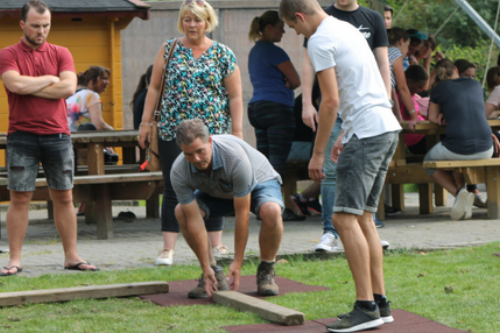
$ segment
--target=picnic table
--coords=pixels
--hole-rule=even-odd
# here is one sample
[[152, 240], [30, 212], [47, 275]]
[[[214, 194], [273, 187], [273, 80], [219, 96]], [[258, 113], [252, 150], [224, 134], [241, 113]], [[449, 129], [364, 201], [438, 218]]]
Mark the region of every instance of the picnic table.
[[[135, 161], [136, 149], [138, 145], [137, 130], [117, 130], [115, 131], [84, 131], [71, 134], [71, 140], [75, 149], [87, 148], [87, 165], [74, 168], [81, 174], [74, 177], [73, 199], [75, 203], [86, 202], [85, 215], [85, 223], [97, 225], [97, 239], [104, 239], [113, 238], [112, 200], [119, 200], [142, 199], [147, 200], [147, 217], [159, 217], [159, 202], [158, 197], [161, 192], [163, 178], [161, 172], [138, 172], [138, 166]], [[122, 160], [123, 164], [119, 166], [106, 166], [104, 162], [104, 147], [121, 147], [123, 152]], [[33, 200], [50, 201], [46, 178], [37, 178]], [[9, 196], [7, 188], [8, 182], [6, 176], [0, 179], [0, 198], [6, 200]], [[7, 139], [5, 135], [0, 135], [0, 149], [6, 149]]]
[[[426, 172], [424, 168], [423, 161], [424, 156], [406, 155], [406, 150], [404, 138], [404, 134], [422, 134], [426, 135], [426, 141], [427, 151], [440, 141], [440, 136], [446, 132], [446, 126], [442, 126], [426, 121], [421, 121], [415, 125], [415, 131], [410, 131], [407, 120], [401, 123], [403, 130], [400, 132], [399, 143], [388, 171], [386, 179], [386, 184], [392, 184], [392, 201], [393, 207], [400, 209], [404, 209], [404, 197], [403, 184], [418, 184], [419, 190], [419, 208], [421, 214], [428, 214], [433, 212], [433, 204], [432, 200], [433, 196], [432, 186], [434, 185], [435, 206], [445, 206], [446, 202], [447, 192], [440, 186]], [[459, 171], [464, 173], [467, 182], [472, 184], [485, 182], [485, 171], [481, 168], [490, 168], [498, 164], [500, 165], [500, 159], [491, 161], [475, 162], [474, 167], [469, 163], [461, 162], [451, 165], [447, 164], [447, 168]], [[500, 131], [500, 119], [489, 119], [488, 122], [493, 131]], [[385, 219], [384, 212], [383, 196], [382, 194], [377, 215], [378, 219]], [[488, 193], [493, 193], [493, 183], [490, 182]], [[435, 166], [441, 168], [437, 163]]]

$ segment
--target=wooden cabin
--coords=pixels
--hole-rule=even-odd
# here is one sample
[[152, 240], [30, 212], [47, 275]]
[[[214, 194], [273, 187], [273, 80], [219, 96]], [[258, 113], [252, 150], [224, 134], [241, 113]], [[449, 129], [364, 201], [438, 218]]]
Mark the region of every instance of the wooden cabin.
[[[139, 0], [85, 0], [79, 1], [57, 0], [45, 0], [52, 12], [52, 25], [47, 42], [67, 47], [73, 56], [77, 73], [85, 70], [92, 65], [100, 65], [111, 69], [110, 84], [101, 97], [104, 106], [103, 115], [104, 120], [116, 129], [123, 129], [122, 72], [121, 41], [121, 33], [136, 16], [144, 20], [149, 20], [149, 5]], [[0, 2], [0, 49], [18, 43], [23, 34], [20, 24], [21, 8], [28, 0], [10, 0]], [[6, 93], [3, 87], [0, 87], [0, 133], [6, 133], [8, 128], [8, 106]], [[0, 154], [0, 165], [5, 165], [4, 154]]]

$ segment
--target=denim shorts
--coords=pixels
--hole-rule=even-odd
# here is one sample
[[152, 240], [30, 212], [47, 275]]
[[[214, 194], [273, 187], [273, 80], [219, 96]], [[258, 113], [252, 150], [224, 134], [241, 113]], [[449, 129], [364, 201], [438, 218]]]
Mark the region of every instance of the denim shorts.
[[74, 155], [70, 136], [66, 134], [38, 135], [25, 132], [15, 132], [8, 135], [7, 148], [8, 188], [9, 190], [21, 192], [30, 192], [35, 190], [35, 182], [39, 169], [39, 164], [42, 164], [49, 188], [59, 190], [69, 190], [73, 188], [73, 181]]
[[390, 132], [380, 135], [359, 140], [355, 134], [344, 146], [339, 158], [337, 165], [337, 182], [336, 187], [334, 212], [342, 212], [357, 215], [362, 215], [364, 211], [371, 212], [376, 212], [378, 207], [379, 199], [384, 184], [387, 171], [398, 143], [398, 132]]
[[[256, 185], [251, 194], [251, 204], [250, 211], [259, 216], [260, 207], [266, 202], [275, 202], [280, 206], [283, 212], [284, 207], [281, 190], [281, 186], [276, 179], [272, 179]], [[204, 192], [196, 191], [195, 194], [196, 199], [201, 210], [205, 211], [205, 222], [213, 218], [231, 215], [235, 213], [233, 199], [222, 199], [213, 197]]]

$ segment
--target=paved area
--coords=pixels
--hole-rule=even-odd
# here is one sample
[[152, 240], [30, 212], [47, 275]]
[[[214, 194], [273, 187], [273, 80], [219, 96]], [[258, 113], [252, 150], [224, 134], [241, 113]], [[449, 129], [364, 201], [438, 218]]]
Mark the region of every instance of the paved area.
[[[453, 198], [448, 198], [449, 207], [438, 207], [432, 215], [418, 215], [418, 194], [405, 194], [406, 209], [401, 215], [385, 220], [386, 226], [378, 230], [382, 239], [390, 242], [391, 249], [403, 248], [435, 249], [475, 245], [500, 240], [500, 224], [498, 220], [487, 220], [486, 209], [473, 208], [473, 219], [466, 221], [450, 222], [449, 213]], [[162, 238], [159, 219], [145, 219], [145, 207], [131, 207], [119, 206], [113, 208], [113, 216], [117, 216], [120, 211], [133, 211], [138, 218], [130, 222], [115, 220], [114, 225], [115, 238], [111, 240], [96, 240], [96, 225], [86, 225], [82, 216], [78, 220], [78, 250], [82, 257], [105, 270], [112, 270], [145, 267], [155, 267], [154, 262], [158, 252], [162, 246]], [[23, 276], [36, 276], [49, 273], [76, 273], [63, 271], [63, 252], [61, 243], [53, 222], [47, 219], [47, 210], [31, 210], [30, 215], [30, 223], [23, 248]], [[285, 222], [285, 231], [279, 254], [313, 253], [313, 248], [322, 236], [321, 217], [311, 217], [304, 221], [298, 222]], [[175, 265], [197, 262], [193, 253], [180, 234], [175, 251]], [[258, 236], [260, 223], [252, 213], [250, 221], [250, 231], [246, 255], [259, 255]], [[226, 218], [223, 242], [232, 251], [234, 243], [234, 218]], [[1, 212], [1, 229], [0, 250], [8, 249], [5, 222], [5, 212]], [[5, 265], [8, 261], [8, 254], [0, 252], [0, 265]], [[339, 242], [339, 252], [343, 245]]]

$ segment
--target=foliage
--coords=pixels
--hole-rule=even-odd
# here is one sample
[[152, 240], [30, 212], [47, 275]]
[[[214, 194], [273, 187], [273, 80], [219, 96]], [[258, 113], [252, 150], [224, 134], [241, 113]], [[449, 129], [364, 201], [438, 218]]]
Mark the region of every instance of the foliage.
[[[387, 292], [393, 307], [413, 312], [446, 325], [471, 332], [493, 333], [498, 331], [500, 316], [498, 311], [500, 288], [497, 277], [500, 266], [500, 259], [491, 254], [500, 251], [500, 242], [475, 247], [427, 253], [418, 250], [399, 249], [387, 253], [384, 262]], [[104, 299], [102, 300], [79, 300], [56, 304], [36, 304], [3, 308], [0, 312], [0, 332], [179, 332], [223, 332], [222, 326], [266, 323], [262, 318], [250, 313], [243, 313], [224, 306], [210, 305], [161, 307], [137, 298]], [[332, 317], [349, 309], [355, 297], [353, 281], [344, 255], [326, 260], [307, 260], [301, 257], [289, 258], [288, 263], [277, 265], [276, 270], [279, 275], [302, 283], [330, 287], [328, 291], [289, 294], [267, 299], [270, 302], [301, 311], [305, 314], [307, 320]], [[176, 265], [159, 268], [59, 275], [55, 274], [31, 278], [19, 276], [1, 279], [0, 291], [29, 290], [76, 286], [163, 280], [195, 279], [199, 273], [199, 267], [192, 265]], [[242, 275], [255, 274], [256, 264], [250, 261], [242, 267]]]

